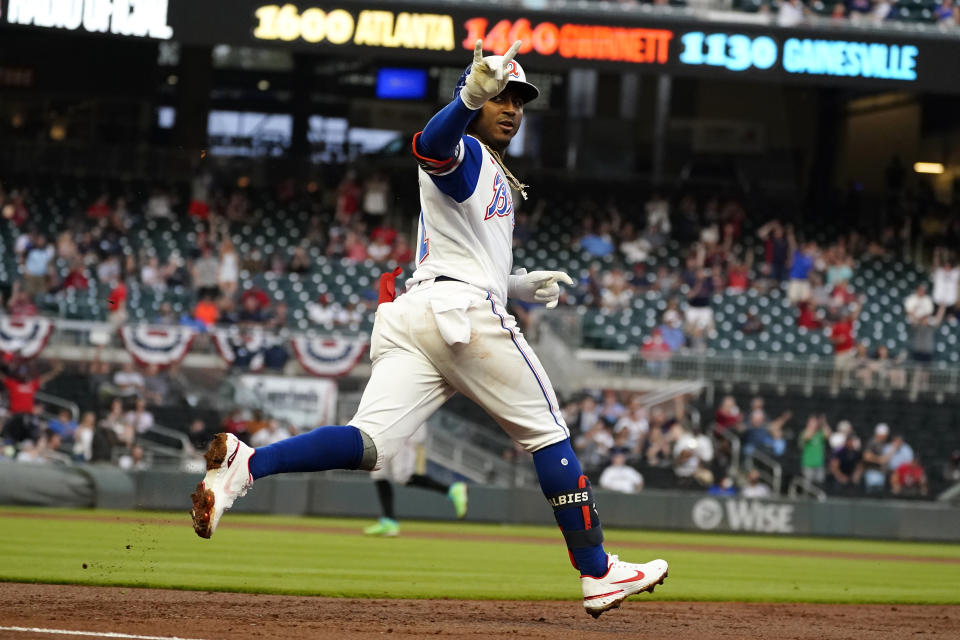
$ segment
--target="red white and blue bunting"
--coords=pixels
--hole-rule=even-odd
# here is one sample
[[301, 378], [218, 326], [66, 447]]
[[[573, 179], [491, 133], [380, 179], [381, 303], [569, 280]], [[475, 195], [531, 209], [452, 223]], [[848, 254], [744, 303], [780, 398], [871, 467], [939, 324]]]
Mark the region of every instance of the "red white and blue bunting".
[[4, 355], [24, 359], [31, 359], [37, 356], [45, 347], [53, 331], [53, 324], [50, 319], [38, 316], [18, 318], [7, 316], [0, 316], [0, 350]]
[[120, 328], [120, 334], [126, 349], [140, 366], [155, 365], [162, 368], [177, 364], [185, 357], [191, 346], [196, 334], [193, 328], [186, 326], [170, 326], [128, 325]]
[[221, 358], [232, 367], [247, 369], [254, 372], [262, 370], [264, 366], [264, 352], [269, 345], [264, 331], [258, 328], [244, 329], [233, 327], [226, 329], [215, 329], [212, 333], [213, 342]]
[[297, 359], [303, 368], [312, 375], [323, 377], [338, 377], [348, 374], [355, 366], [363, 355], [369, 343], [363, 339], [298, 336], [292, 339], [291, 344]]

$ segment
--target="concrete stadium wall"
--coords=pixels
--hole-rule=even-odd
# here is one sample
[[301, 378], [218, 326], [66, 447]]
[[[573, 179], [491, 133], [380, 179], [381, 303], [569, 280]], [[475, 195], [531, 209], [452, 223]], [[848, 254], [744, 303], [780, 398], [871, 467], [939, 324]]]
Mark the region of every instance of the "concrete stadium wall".
[[[650, 490], [638, 495], [626, 495], [597, 490], [596, 496], [605, 527], [730, 532], [960, 542], [960, 509], [939, 503], [898, 501], [834, 499], [824, 503], [782, 500], [717, 499], [701, 494]], [[199, 479], [198, 475], [172, 471], [146, 471], [127, 474], [110, 467], [43, 467], [19, 464], [0, 464], [0, 504], [92, 507], [190, 511], [189, 496]], [[261, 480], [233, 507], [236, 512], [376, 518], [380, 514], [373, 484], [363, 473], [351, 474], [308, 474], [271, 477]], [[552, 513], [538, 489], [509, 489], [472, 485], [468, 521], [506, 523], [553, 524]], [[396, 487], [397, 516], [412, 519], [451, 519], [454, 515], [449, 501], [439, 494], [405, 487]]]

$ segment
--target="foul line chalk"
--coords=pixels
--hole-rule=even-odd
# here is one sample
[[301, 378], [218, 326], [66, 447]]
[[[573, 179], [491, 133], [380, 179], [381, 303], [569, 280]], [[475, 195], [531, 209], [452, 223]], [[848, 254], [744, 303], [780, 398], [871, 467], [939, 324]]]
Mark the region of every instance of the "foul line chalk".
[[12, 631], [21, 632], [66, 635], [87, 636], [107, 638], [116, 638], [138, 640], [199, 640], [195, 639], [182, 638], [174, 636], [153, 636], [128, 634], [113, 632], [101, 632], [72, 630], [7, 626], [0, 626], [0, 631]]

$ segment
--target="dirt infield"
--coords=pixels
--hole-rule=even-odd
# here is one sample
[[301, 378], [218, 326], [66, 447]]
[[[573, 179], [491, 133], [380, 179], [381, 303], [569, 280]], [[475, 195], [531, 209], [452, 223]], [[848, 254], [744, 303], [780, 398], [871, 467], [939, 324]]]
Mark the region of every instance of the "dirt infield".
[[[191, 638], [198, 640], [299, 639], [305, 640], [391, 638], [522, 638], [559, 640], [579, 638], [712, 639], [753, 638], [820, 640], [828, 639], [907, 638], [947, 640], [960, 638], [960, 606], [830, 605], [659, 602], [636, 599], [594, 621], [574, 602], [337, 599], [104, 587], [0, 583], [0, 626]], [[82, 636], [0, 629], [0, 640], [28, 638], [76, 638]]]

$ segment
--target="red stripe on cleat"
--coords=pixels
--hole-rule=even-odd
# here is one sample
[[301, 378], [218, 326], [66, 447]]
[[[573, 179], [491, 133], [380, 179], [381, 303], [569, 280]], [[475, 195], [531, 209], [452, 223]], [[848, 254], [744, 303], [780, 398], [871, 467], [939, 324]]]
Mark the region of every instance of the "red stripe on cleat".
[[622, 589], [612, 592], [584, 597], [584, 600], [591, 600], [618, 594], [623, 593]]

